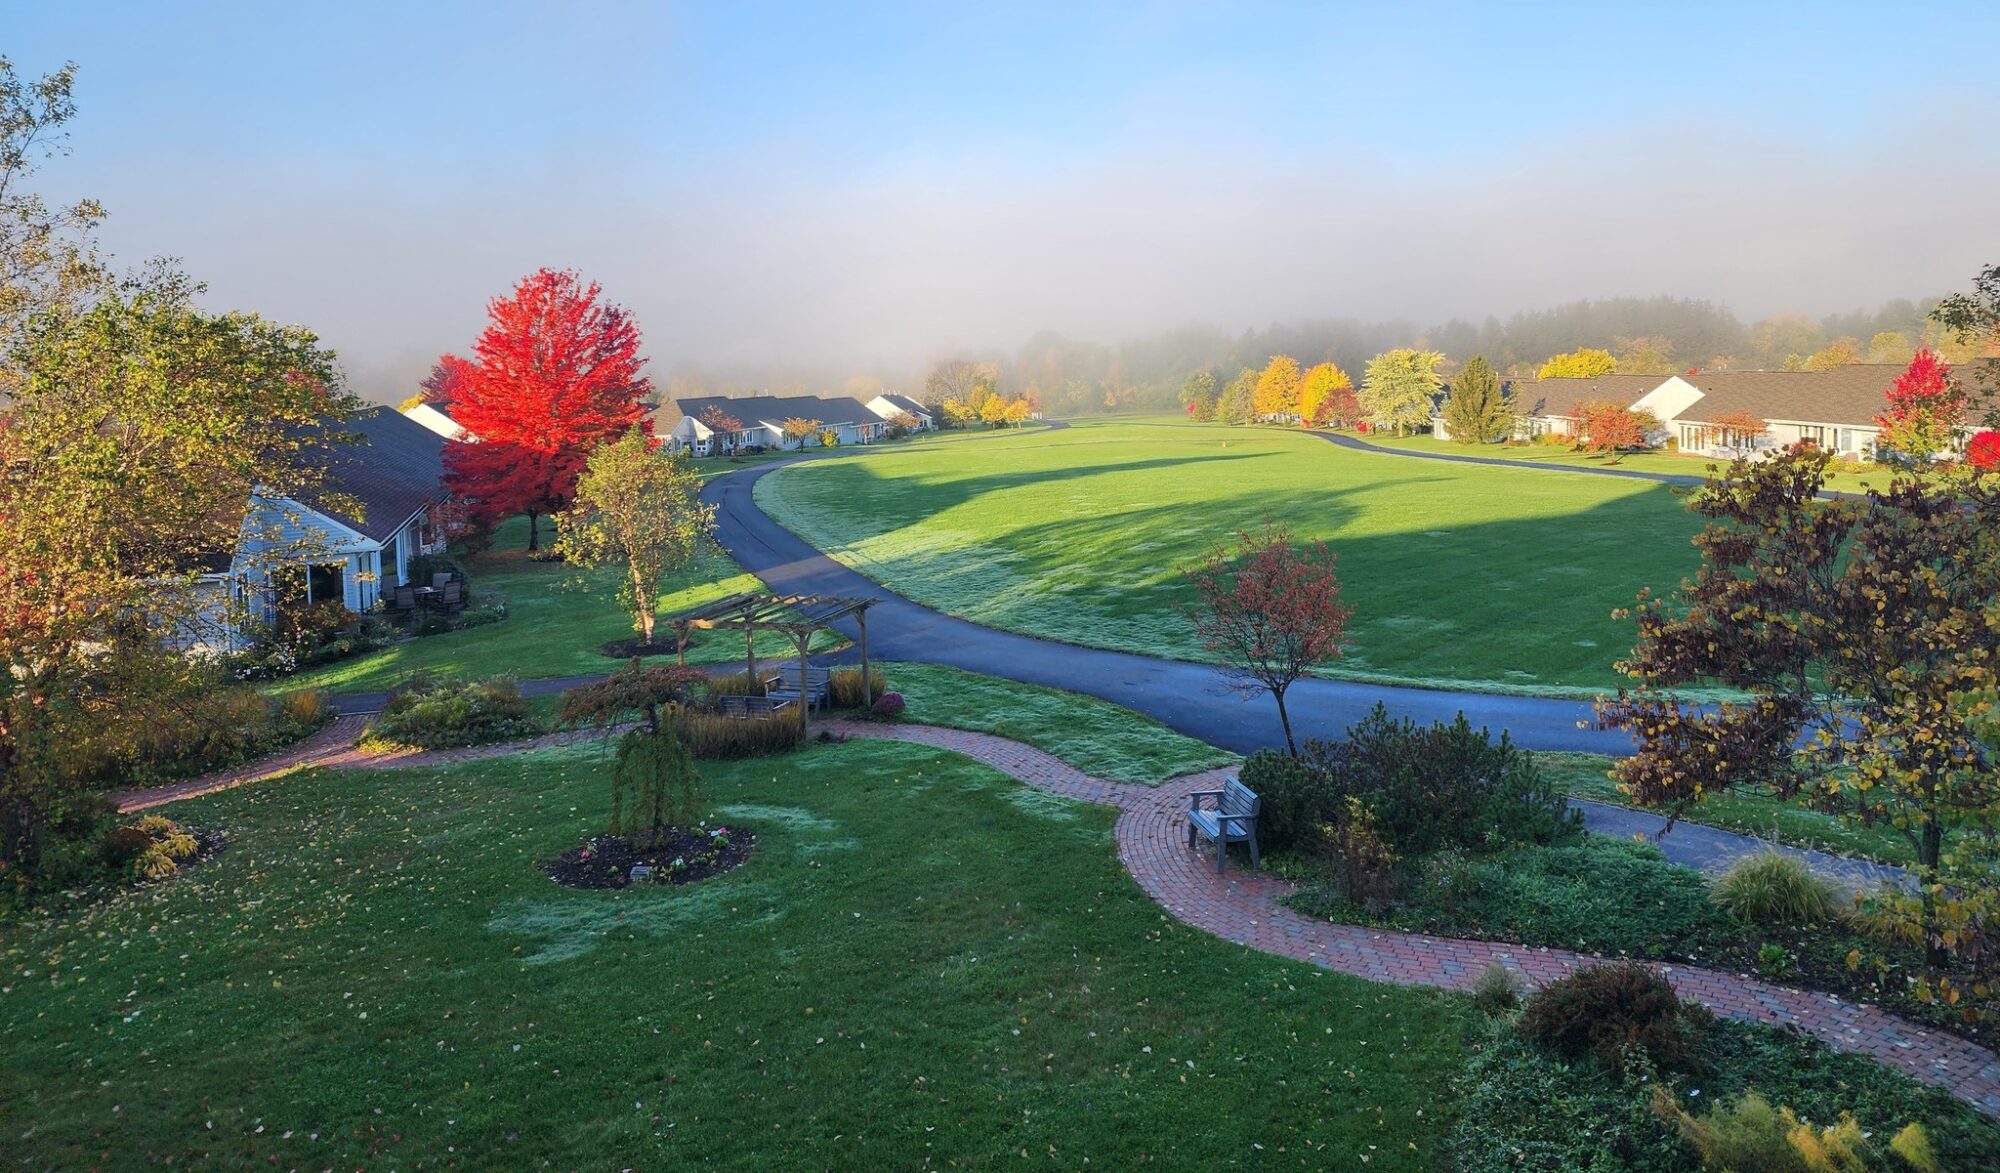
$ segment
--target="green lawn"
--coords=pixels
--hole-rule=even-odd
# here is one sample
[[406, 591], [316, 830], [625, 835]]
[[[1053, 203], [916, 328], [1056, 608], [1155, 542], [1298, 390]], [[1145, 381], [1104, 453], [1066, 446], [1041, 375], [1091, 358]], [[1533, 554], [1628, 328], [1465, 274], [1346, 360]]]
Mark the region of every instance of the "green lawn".
[[[1373, 434], [1357, 438], [1378, 446], [1405, 450], [1521, 461], [1541, 466], [1560, 468], [1606, 469], [1700, 477], [1708, 475], [1711, 466], [1721, 469], [1730, 462], [1719, 458], [1663, 452], [1632, 453], [1614, 457], [1575, 451], [1570, 445], [1464, 445], [1426, 435], [1407, 437]], [[1886, 487], [1892, 475], [1890, 470], [1872, 466], [1856, 473], [1829, 469], [1826, 488], [1857, 493], [1870, 486]]]
[[606, 761], [594, 744], [434, 771], [316, 772], [174, 805], [173, 817], [231, 832], [230, 848], [188, 875], [60, 918], [0, 925], [0, 1089], [14, 1162], [37, 1168], [270, 1167], [854, 1168], [1228, 1166], [1437, 1168], [1452, 1113], [1447, 1081], [1463, 1057], [1460, 1001], [1375, 985], [1235, 947], [1174, 922], [1120, 871], [1108, 812], [1041, 796], [965, 759], [899, 743], [853, 742], [774, 759], [702, 767], [715, 815], [759, 836], [746, 867], [695, 887], [623, 894], [561, 891], [533, 867], [600, 827], [607, 811]]
[[[1905, 837], [1891, 827], [1850, 825], [1832, 814], [1811, 810], [1794, 801], [1753, 793], [1725, 793], [1707, 797], [1683, 814], [1687, 821], [1758, 836], [1790, 846], [1864, 857], [1904, 866], [1914, 861], [1913, 849]], [[1570, 795], [1626, 806], [1636, 806], [1607, 775], [1612, 759], [1598, 755], [1565, 753], [1537, 753], [1537, 761]]]
[[1609, 617], [1645, 586], [1670, 589], [1695, 567], [1696, 520], [1668, 487], [1638, 481], [1414, 461], [1343, 450], [1300, 432], [1107, 420], [948, 447], [914, 447], [802, 463], [762, 478], [757, 499], [780, 521], [852, 566], [923, 602], [984, 623], [1095, 646], [1191, 658], [1203, 655], [1176, 607], [1191, 600], [1179, 568], [1237, 531], [1273, 516], [1336, 550], [1347, 601], [1355, 608], [1342, 675], [1509, 691], [1594, 692], [1621, 682], [1610, 665], [1632, 645], [1632, 624]]
[[[526, 553], [526, 520], [518, 518], [500, 528], [492, 549], [466, 560], [474, 597], [497, 593], [507, 603], [508, 617], [499, 623], [407, 641], [275, 681], [271, 687], [288, 689], [311, 685], [343, 693], [389, 689], [418, 670], [478, 677], [506, 674], [522, 679], [603, 673], [617, 669], [621, 662], [601, 655], [601, 645], [634, 636], [630, 615], [617, 606], [615, 568], [583, 574], [563, 563], [530, 561]], [[673, 577], [658, 603], [662, 617], [730, 594], [762, 590], [762, 584], [722, 553], [711, 553]], [[689, 655], [691, 663], [741, 660], [745, 648], [739, 632], [696, 633]], [[759, 655], [778, 656], [792, 650], [788, 637], [766, 636], [759, 639]], [[545, 520], [543, 542], [552, 540]]]
[[1120, 781], [1153, 784], [1175, 776], [1237, 761], [1236, 755], [1179, 734], [1138, 713], [1092, 697], [989, 677], [941, 666], [906, 663], [883, 664], [891, 688], [902, 693], [908, 705], [905, 720], [996, 734], [1038, 747], [1095, 776]]

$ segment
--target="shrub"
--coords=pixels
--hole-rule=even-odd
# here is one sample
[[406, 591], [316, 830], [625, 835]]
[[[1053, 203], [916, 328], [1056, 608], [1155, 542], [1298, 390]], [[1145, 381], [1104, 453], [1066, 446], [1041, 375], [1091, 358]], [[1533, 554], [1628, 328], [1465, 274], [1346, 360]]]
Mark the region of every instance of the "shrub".
[[[1688, 1113], [1666, 1087], [1654, 1085], [1650, 1099], [1655, 1114], [1674, 1127], [1683, 1140], [1700, 1155], [1704, 1168], [1732, 1173], [1848, 1173], [1886, 1167], [1887, 1159], [1850, 1111], [1843, 1111], [1835, 1123], [1821, 1128], [1803, 1119], [1789, 1107], [1775, 1106], [1754, 1090], [1698, 1118]], [[1889, 1141], [1889, 1150], [1906, 1166], [1923, 1172], [1939, 1167], [1921, 1122], [1910, 1122]]]
[[901, 715], [906, 710], [906, 703], [902, 693], [890, 691], [880, 694], [872, 708], [876, 714], [886, 717], [893, 717]]
[[1305, 827], [1332, 820], [1348, 796], [1359, 797], [1370, 807], [1387, 842], [1402, 857], [1426, 854], [1448, 845], [1488, 852], [1519, 844], [1551, 843], [1576, 834], [1582, 822], [1555, 781], [1543, 775], [1532, 754], [1516, 748], [1504, 732], [1496, 742], [1485, 728], [1475, 730], [1461, 713], [1453, 723], [1427, 726], [1391, 718], [1380, 704], [1340, 742], [1308, 742], [1300, 763], [1290, 763], [1275, 754], [1259, 754], [1244, 770], [1244, 783], [1265, 799], [1259, 836], [1269, 827], [1274, 848], [1297, 842]]
[[457, 623], [459, 628], [470, 628], [488, 625], [502, 621], [507, 617], [507, 611], [504, 603], [492, 602], [468, 607], [459, 615]]
[[[863, 681], [861, 671], [857, 668], [832, 671], [829, 678], [829, 699], [832, 707], [847, 709], [862, 708], [864, 703]], [[871, 668], [869, 672], [870, 696], [880, 697], [886, 694], [886, 676], [880, 669]]]
[[370, 742], [429, 750], [502, 741], [539, 732], [515, 681], [501, 676], [478, 682], [418, 675], [393, 692], [367, 736]]
[[1251, 755], [1237, 775], [1244, 786], [1259, 795], [1260, 803], [1257, 831], [1261, 848], [1279, 852], [1306, 844], [1316, 828], [1332, 815], [1336, 796], [1331, 779], [1302, 760], [1277, 751], [1264, 750]]
[[1658, 1069], [1687, 1071], [1696, 1068], [1695, 1045], [1711, 1017], [1705, 1009], [1681, 1002], [1666, 979], [1650, 968], [1632, 963], [1586, 967], [1535, 992], [1527, 1001], [1518, 1028], [1525, 1040], [1569, 1059], [1591, 1056], [1611, 1072], [1622, 1075], [1635, 1052]]
[[1471, 992], [1472, 1005], [1482, 1014], [1491, 1018], [1511, 1011], [1519, 1005], [1519, 994], [1513, 974], [1503, 965], [1495, 961], [1489, 964], [1481, 973]]
[[1395, 855], [1380, 834], [1372, 811], [1356, 797], [1349, 796], [1335, 818], [1316, 829], [1320, 854], [1334, 863], [1341, 897], [1349, 904], [1373, 911], [1389, 906], [1395, 895]]
[[684, 715], [681, 732], [689, 750], [695, 757], [705, 759], [731, 759], [780, 753], [795, 749], [805, 739], [796, 718], [788, 715], [768, 720], [741, 719], [692, 710]]
[[164, 878], [177, 872], [181, 864], [195, 856], [200, 845], [194, 836], [172, 821], [158, 815], [147, 815], [132, 825], [113, 828], [106, 833], [101, 843], [101, 849], [105, 862], [115, 869], [134, 878], [151, 880]]
[[1840, 892], [1837, 886], [1816, 874], [1799, 859], [1776, 851], [1762, 851], [1737, 861], [1712, 883], [1710, 895], [1716, 904], [1750, 925], [1761, 927], [1810, 926], [1832, 923], [1841, 913]]

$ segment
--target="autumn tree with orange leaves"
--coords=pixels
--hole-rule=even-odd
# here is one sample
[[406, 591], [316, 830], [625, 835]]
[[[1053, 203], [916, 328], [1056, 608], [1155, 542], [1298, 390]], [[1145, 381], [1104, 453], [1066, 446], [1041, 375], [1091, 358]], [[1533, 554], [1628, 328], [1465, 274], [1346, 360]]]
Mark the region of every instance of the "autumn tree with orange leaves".
[[644, 373], [639, 327], [626, 310], [602, 299], [600, 286], [571, 272], [542, 269], [523, 279], [510, 294], [489, 304], [489, 323], [474, 345], [473, 357], [461, 372], [452, 398], [451, 417], [478, 442], [449, 441], [444, 451], [449, 485], [489, 524], [518, 513], [529, 516], [528, 550], [539, 549], [538, 518], [567, 508], [588, 455], [595, 447], [636, 427], [651, 434], [642, 400], [653, 388]]
[[1344, 630], [1353, 609], [1341, 603], [1334, 554], [1321, 542], [1297, 544], [1288, 528], [1269, 521], [1260, 533], [1241, 532], [1235, 554], [1218, 547], [1200, 563], [1184, 571], [1197, 593], [1198, 604], [1183, 609], [1203, 646], [1219, 658], [1232, 674], [1271, 693], [1277, 706], [1289, 753], [1298, 755], [1286, 703], [1287, 689], [1315, 667], [1335, 660], [1342, 654]]

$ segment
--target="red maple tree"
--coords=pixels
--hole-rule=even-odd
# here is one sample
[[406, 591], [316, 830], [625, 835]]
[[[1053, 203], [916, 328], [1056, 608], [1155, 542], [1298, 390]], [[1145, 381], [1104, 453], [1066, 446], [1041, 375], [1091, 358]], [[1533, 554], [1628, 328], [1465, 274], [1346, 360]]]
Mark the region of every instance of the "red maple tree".
[[435, 362], [430, 373], [420, 384], [422, 401], [448, 414], [473, 364], [459, 355], [446, 353]]
[[1298, 546], [1287, 527], [1268, 521], [1261, 533], [1241, 533], [1235, 557], [1219, 547], [1186, 573], [1197, 593], [1198, 605], [1184, 609], [1201, 642], [1234, 674], [1271, 692], [1277, 705], [1289, 753], [1298, 754], [1285, 701], [1287, 689], [1312, 668], [1340, 657], [1345, 625], [1353, 610], [1341, 603], [1333, 553], [1321, 542]]
[[636, 427], [651, 433], [642, 400], [652, 389], [643, 373], [638, 325], [624, 309], [601, 300], [601, 287], [573, 272], [542, 269], [523, 279], [510, 294], [488, 304], [489, 324], [481, 334], [453, 392], [451, 415], [478, 442], [448, 442], [445, 455], [448, 485], [490, 523], [523, 512], [530, 521], [528, 550], [538, 549], [538, 517], [566, 508], [591, 449]]
[[1607, 401], [1592, 401], [1581, 404], [1577, 410], [1577, 447], [1602, 453], [1649, 447], [1652, 433], [1660, 426], [1657, 418], [1644, 410], [1635, 410]]
[[1918, 350], [1902, 375], [1898, 376], [1887, 392], [1888, 407], [1874, 420], [1881, 431], [1877, 446], [1920, 464], [1950, 449], [1953, 439], [1965, 416], [1965, 396], [1950, 378], [1951, 368], [1928, 348]]

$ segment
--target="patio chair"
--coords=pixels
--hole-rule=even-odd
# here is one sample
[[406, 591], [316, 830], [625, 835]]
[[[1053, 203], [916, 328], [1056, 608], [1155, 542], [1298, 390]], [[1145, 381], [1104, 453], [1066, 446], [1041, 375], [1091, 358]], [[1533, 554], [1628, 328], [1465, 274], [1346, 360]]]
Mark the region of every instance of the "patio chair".
[[440, 591], [444, 590], [447, 584], [454, 581], [454, 577], [450, 571], [441, 571], [433, 573], [431, 583], [432, 589]]
[[413, 613], [417, 610], [418, 605], [415, 587], [408, 585], [400, 585], [393, 589], [393, 606], [398, 612]]
[[455, 580], [449, 580], [442, 585], [440, 599], [441, 605], [448, 610], [454, 610], [463, 605], [463, 591], [460, 583]]

